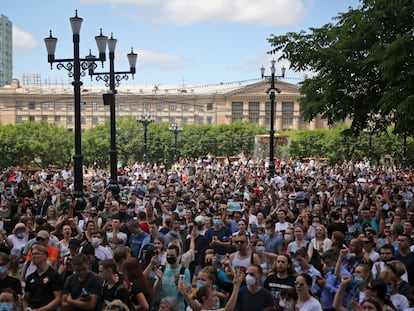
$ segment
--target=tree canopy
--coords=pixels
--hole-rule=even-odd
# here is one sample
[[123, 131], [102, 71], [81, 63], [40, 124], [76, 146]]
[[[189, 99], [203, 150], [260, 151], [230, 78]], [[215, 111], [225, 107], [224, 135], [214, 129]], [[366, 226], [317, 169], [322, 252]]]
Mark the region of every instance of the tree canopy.
[[[400, 135], [393, 134], [391, 127], [387, 132], [379, 133], [364, 131], [356, 138], [343, 135], [348, 127], [343, 125], [329, 129], [318, 129], [313, 131], [303, 130], [291, 130], [281, 133], [289, 136], [289, 143], [284, 146], [278, 145], [276, 149], [278, 155], [285, 160], [312, 157], [318, 158], [326, 157], [334, 162], [348, 160], [359, 160], [371, 155], [373, 163], [379, 164], [389, 157], [397, 165], [401, 165], [404, 154], [403, 141]], [[18, 125], [0, 125], [0, 152], [4, 156], [0, 158], [0, 167], [23, 165], [26, 159], [28, 166], [45, 167], [51, 164], [62, 166], [73, 163], [73, 133], [62, 127], [44, 122], [26, 122]], [[186, 159], [204, 157], [208, 155], [229, 157], [238, 155], [242, 153], [248, 158], [253, 156], [255, 135], [268, 133], [265, 128], [252, 123], [239, 121], [231, 124], [211, 125], [197, 125], [183, 124], [183, 131], [177, 136], [177, 155]], [[142, 126], [136, 122], [135, 118], [117, 119], [117, 155], [118, 161], [125, 165], [143, 161], [143, 133]], [[89, 167], [95, 162], [103, 168], [109, 168], [110, 130], [109, 122], [84, 131], [82, 138], [83, 163]], [[147, 145], [147, 156], [150, 163], [164, 164], [168, 166], [172, 164], [175, 151], [174, 134], [169, 130], [170, 122], [153, 123], [148, 126]], [[414, 139], [408, 136], [407, 143], [408, 150], [407, 163], [414, 163]], [[262, 158], [257, 160], [261, 161], [266, 160]]]
[[355, 134], [368, 127], [369, 122], [373, 122], [376, 132], [383, 131], [392, 123], [395, 133], [413, 134], [414, 128], [414, 0], [361, 0], [361, 5], [357, 8], [349, 8], [348, 12], [340, 13], [333, 21], [319, 28], [310, 28], [309, 31], [291, 32], [280, 36], [272, 35], [268, 40], [272, 47], [271, 53], [281, 52], [280, 59], [289, 59], [291, 69], [298, 71], [313, 71], [316, 75], [307, 79], [301, 84], [301, 92], [304, 96], [301, 100], [301, 107], [304, 119], [309, 121], [320, 115], [328, 120], [329, 124], [335, 124], [348, 118], [352, 120], [351, 129]]

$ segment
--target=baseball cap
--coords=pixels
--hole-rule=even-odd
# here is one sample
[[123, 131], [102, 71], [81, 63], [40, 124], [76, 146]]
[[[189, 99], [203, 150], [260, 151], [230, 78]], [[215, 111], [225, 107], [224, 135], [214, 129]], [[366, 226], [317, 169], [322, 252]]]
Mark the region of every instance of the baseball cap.
[[37, 234], [36, 239], [49, 239], [50, 236], [48, 231], [44, 230], [40, 230]]

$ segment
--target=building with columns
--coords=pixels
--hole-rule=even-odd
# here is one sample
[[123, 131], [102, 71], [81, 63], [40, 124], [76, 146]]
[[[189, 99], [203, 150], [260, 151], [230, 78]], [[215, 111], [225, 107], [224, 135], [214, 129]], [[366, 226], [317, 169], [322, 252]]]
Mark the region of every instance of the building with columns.
[[[122, 85], [117, 88], [116, 103], [116, 118], [124, 118], [128, 116], [140, 117], [144, 114], [152, 115], [156, 122], [176, 122], [180, 124], [227, 124], [240, 120], [270, 127], [270, 101], [269, 96], [266, 92], [269, 87], [269, 80], [255, 80], [245, 83], [238, 82], [209, 85], [182, 85], [178, 86], [156, 85]], [[0, 89], [0, 123], [5, 124], [16, 124], [28, 121], [44, 121], [61, 125], [70, 131], [74, 130], [74, 114], [73, 89], [71, 84], [57, 84], [24, 86], [15, 78], [11, 84]], [[301, 96], [297, 85], [278, 80], [275, 85], [281, 90], [280, 94], [276, 94], [275, 119], [275, 131], [294, 129], [306, 129], [327, 128], [327, 120], [317, 119], [309, 123], [303, 121], [298, 100]], [[107, 92], [107, 88], [83, 85], [82, 90], [81, 125], [83, 131], [109, 120], [109, 107], [103, 105], [103, 94]]]

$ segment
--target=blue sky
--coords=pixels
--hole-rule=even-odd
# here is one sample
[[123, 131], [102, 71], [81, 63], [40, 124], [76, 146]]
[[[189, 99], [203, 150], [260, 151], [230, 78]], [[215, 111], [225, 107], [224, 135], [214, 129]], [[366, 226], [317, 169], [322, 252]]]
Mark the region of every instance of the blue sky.
[[[118, 41], [116, 50], [115, 71], [128, 70], [128, 64], [126, 56], [132, 46], [138, 54], [137, 73], [134, 79], [121, 83], [142, 85], [163, 84], [213, 84], [257, 79], [261, 76], [259, 68], [263, 65], [268, 69], [272, 57], [266, 54], [271, 48], [267, 40], [272, 33], [277, 35], [292, 31], [306, 30], [310, 27], [319, 27], [331, 21], [338, 13], [347, 11], [349, 7], [356, 7], [361, 3], [355, 0], [103, 0], [2, 0], [0, 13], [7, 16], [13, 23], [14, 47], [13, 57], [14, 77], [22, 81], [23, 74], [40, 74], [42, 83], [66, 82], [70, 81], [65, 71], [51, 70], [47, 60], [47, 55], [43, 40], [51, 29], [58, 42], [55, 57], [60, 58], [73, 58], [72, 34], [69, 19], [78, 9], [78, 16], [83, 18], [80, 47], [81, 56], [87, 55], [92, 48], [92, 54], [98, 55], [94, 38], [102, 27], [104, 34], [109, 36], [111, 32]], [[286, 82], [297, 83], [304, 73], [295, 73], [288, 70], [286, 76]], [[85, 76], [84, 85], [97, 84]], [[283, 66], [290, 67], [287, 62], [277, 63], [277, 69]]]

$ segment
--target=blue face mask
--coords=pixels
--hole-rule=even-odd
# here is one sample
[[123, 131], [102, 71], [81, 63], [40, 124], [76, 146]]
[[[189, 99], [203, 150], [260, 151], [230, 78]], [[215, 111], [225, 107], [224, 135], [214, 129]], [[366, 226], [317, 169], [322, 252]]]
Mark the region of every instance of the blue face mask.
[[265, 246], [256, 246], [256, 252], [259, 253], [263, 253], [265, 250]]
[[0, 303], [0, 311], [12, 311], [13, 309], [13, 304], [11, 303]]
[[335, 269], [335, 267], [333, 266], [329, 266], [327, 267], [328, 271], [333, 273]]
[[364, 278], [363, 278], [360, 276], [354, 276], [353, 279], [354, 283], [355, 283], [359, 286], [364, 282]]
[[0, 275], [2, 276], [6, 274], [7, 274], [8, 269], [6, 265], [2, 265], [4, 266], [0, 266]]
[[24, 232], [19, 232], [21, 233], [17, 233], [16, 236], [20, 239], [24, 239], [26, 237], [26, 233]]
[[206, 281], [198, 280], [197, 279], [196, 286], [198, 288], [199, 288], [207, 285]]
[[222, 223], [223, 222], [219, 219], [213, 219], [213, 225], [216, 226], [220, 226]]
[[392, 295], [393, 289], [394, 291], [394, 286], [391, 284], [387, 284], [387, 294], [388, 296]]
[[179, 205], [178, 207], [177, 205], [177, 209], [180, 213], [181, 212], [185, 209], [185, 206]]

